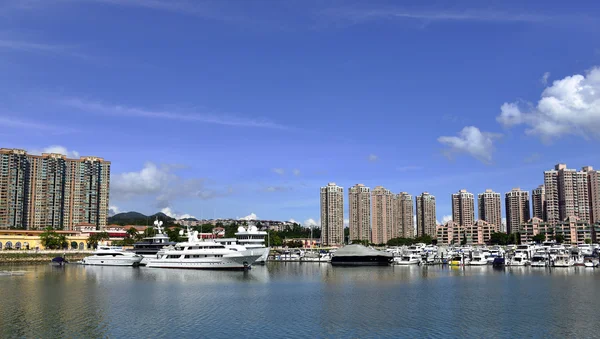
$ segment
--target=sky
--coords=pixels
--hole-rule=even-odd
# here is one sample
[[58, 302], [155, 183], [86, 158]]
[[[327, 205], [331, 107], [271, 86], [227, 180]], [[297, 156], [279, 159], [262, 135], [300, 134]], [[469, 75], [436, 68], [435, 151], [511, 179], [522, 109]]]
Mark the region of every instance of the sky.
[[175, 217], [232, 218], [255, 216], [261, 219], [294, 220], [307, 225], [319, 223], [319, 188], [333, 181], [344, 188], [347, 219], [347, 188], [359, 182], [372, 187], [381, 185], [396, 193], [406, 191], [416, 196], [425, 190], [437, 196], [437, 220], [447, 220], [451, 212], [451, 194], [463, 188], [475, 194], [490, 188], [503, 194], [516, 186], [529, 191], [543, 183], [543, 171], [563, 162], [573, 169], [588, 165], [600, 167], [600, 154], [597, 150], [600, 122], [600, 2], [579, 0], [576, 6], [564, 1], [446, 1], [238, 0], [206, 1], [162, 0], [0, 0], [0, 146], [25, 149], [33, 153], [56, 151], [75, 157], [92, 154], [112, 162], [110, 201], [112, 211], [164, 212]]

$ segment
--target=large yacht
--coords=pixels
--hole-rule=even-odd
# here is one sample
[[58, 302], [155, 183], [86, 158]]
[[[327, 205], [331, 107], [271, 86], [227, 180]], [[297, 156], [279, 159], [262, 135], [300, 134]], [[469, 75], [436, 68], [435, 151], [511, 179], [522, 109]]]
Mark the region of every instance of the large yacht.
[[422, 261], [422, 257], [418, 254], [408, 253], [398, 257], [394, 257], [394, 264], [399, 265], [420, 265]]
[[147, 264], [147, 267], [154, 268], [174, 268], [197, 269], [248, 269], [256, 260], [262, 256], [263, 251], [249, 250], [242, 246], [236, 245], [227, 246], [209, 239], [202, 240], [198, 238], [198, 232], [187, 229], [188, 239], [186, 242], [178, 243], [174, 246], [165, 247], [157, 253], [156, 258], [150, 259]]
[[146, 237], [141, 241], [135, 243], [132, 251], [136, 254], [141, 255], [143, 258], [139, 265], [146, 265], [151, 258], [155, 258], [157, 253], [165, 246], [174, 246], [177, 242], [171, 242], [168, 236], [163, 232], [162, 225], [162, 221], [155, 220], [154, 224], [156, 233], [153, 237]]
[[120, 247], [106, 246], [100, 246], [94, 253], [94, 254], [83, 259], [81, 263], [85, 265], [93, 265], [116, 266], [135, 266], [139, 265], [143, 257], [134, 253], [124, 250]]
[[379, 251], [372, 248], [369, 248], [359, 244], [350, 244], [352, 245], [347, 245], [339, 249], [332, 255], [331, 262], [332, 265], [345, 266], [381, 266], [390, 265], [393, 260], [393, 254], [383, 251]]
[[256, 259], [256, 264], [262, 264], [266, 263], [270, 250], [269, 246], [265, 246], [265, 239], [268, 234], [266, 231], [259, 231], [257, 227], [252, 225], [245, 228], [240, 226], [235, 234], [237, 239], [237, 243], [245, 247], [249, 250], [262, 251], [261, 257], [257, 261]]

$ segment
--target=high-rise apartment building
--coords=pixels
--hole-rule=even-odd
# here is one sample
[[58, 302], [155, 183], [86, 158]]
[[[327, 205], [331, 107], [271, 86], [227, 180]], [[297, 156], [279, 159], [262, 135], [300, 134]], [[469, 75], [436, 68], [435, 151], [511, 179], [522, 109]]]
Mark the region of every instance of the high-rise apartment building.
[[343, 223], [344, 215], [343, 188], [333, 183], [329, 183], [328, 185], [320, 188], [321, 224], [321, 244], [327, 246], [343, 245], [344, 241], [344, 227]]
[[547, 222], [546, 209], [547, 211], [546, 203], [546, 199], [545, 186], [540, 184], [536, 189], [532, 190], [532, 216], [540, 219]]
[[0, 228], [16, 227], [21, 228], [26, 227], [27, 210], [25, 205], [28, 192], [27, 179], [29, 168], [26, 152], [24, 150], [12, 149], [0, 149]]
[[394, 221], [397, 234], [395, 237], [412, 238], [414, 237], [414, 223], [413, 219], [414, 217], [412, 196], [406, 192], [401, 192], [394, 197]]
[[[24, 150], [0, 149], [1, 160], [3, 168], [5, 164], [14, 170], [6, 171], [7, 175], [0, 175], [0, 196], [5, 192], [10, 192], [11, 200], [6, 200], [0, 197], [0, 227], [19, 227], [27, 229], [42, 229], [48, 227], [59, 229], [72, 230], [74, 226], [84, 223], [101, 227], [106, 226], [108, 214], [110, 175], [110, 162], [96, 157], [82, 157], [78, 159], [69, 159], [60, 154], [28, 155]], [[12, 214], [4, 213], [3, 205], [12, 206]], [[17, 173], [19, 179], [14, 180]], [[16, 219], [15, 215], [21, 216]]]
[[588, 188], [590, 208], [590, 223], [593, 224], [600, 223], [600, 171], [594, 170], [591, 166], [587, 166], [582, 169], [588, 174]]
[[394, 196], [391, 191], [388, 190], [381, 186], [378, 186], [373, 189], [371, 202], [372, 206], [372, 221], [371, 242], [375, 244], [385, 244], [389, 240], [397, 236], [396, 229], [394, 223], [394, 203], [393, 205]]
[[528, 191], [524, 191], [519, 188], [515, 188], [505, 194], [506, 217], [507, 221], [506, 233], [517, 233], [521, 224], [528, 222], [530, 218], [530, 210], [529, 195]]
[[501, 202], [500, 193], [494, 192], [490, 189], [486, 189], [484, 193], [478, 194], [478, 218], [487, 222], [488, 223], [500, 228], [502, 216], [501, 215]]
[[415, 198], [416, 202], [417, 226], [417, 236], [420, 237], [426, 235], [433, 237], [437, 236], [436, 235], [436, 228], [437, 224], [436, 217], [436, 202], [435, 197], [427, 192], [423, 192], [423, 193]]
[[457, 193], [452, 194], [452, 211], [453, 221], [464, 227], [468, 227], [474, 224], [474, 198], [473, 194], [468, 192], [464, 188]]
[[588, 174], [583, 171], [577, 171], [573, 169], [567, 169], [565, 164], [557, 164], [554, 170], [544, 171], [544, 183], [546, 194], [546, 212], [548, 222], [554, 224], [565, 219], [570, 216], [576, 216], [582, 221], [589, 222], [590, 218], [590, 207], [588, 187]]
[[370, 188], [365, 186], [362, 184], [357, 184], [349, 189], [349, 222], [350, 240], [366, 240], [370, 241], [371, 237], [371, 197]]

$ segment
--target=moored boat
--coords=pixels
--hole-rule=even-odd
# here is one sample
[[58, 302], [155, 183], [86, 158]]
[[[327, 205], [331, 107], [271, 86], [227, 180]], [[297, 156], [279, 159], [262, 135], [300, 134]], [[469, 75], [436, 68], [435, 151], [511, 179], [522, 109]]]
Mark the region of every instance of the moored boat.
[[352, 245], [347, 245], [339, 249], [332, 255], [331, 262], [332, 265], [341, 266], [383, 266], [390, 265], [393, 260], [393, 255], [390, 253], [369, 248], [359, 244], [350, 244]]
[[105, 246], [100, 246], [94, 253], [94, 254], [83, 259], [81, 263], [85, 265], [119, 266], [136, 266], [140, 263], [143, 258], [142, 256], [128, 251], [124, 251], [121, 247]]
[[418, 265], [422, 263], [422, 258], [420, 255], [416, 254], [407, 254], [399, 257], [394, 257], [394, 264], [399, 265]]

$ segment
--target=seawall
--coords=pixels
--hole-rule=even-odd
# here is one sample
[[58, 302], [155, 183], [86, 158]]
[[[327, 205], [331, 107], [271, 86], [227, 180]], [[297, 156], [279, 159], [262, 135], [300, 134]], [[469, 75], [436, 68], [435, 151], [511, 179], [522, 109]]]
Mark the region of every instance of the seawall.
[[0, 264], [9, 264], [32, 263], [50, 263], [52, 259], [58, 256], [64, 256], [68, 262], [73, 262], [81, 260], [85, 257], [91, 255], [93, 251], [41, 251], [37, 252], [33, 251], [0, 251]]

